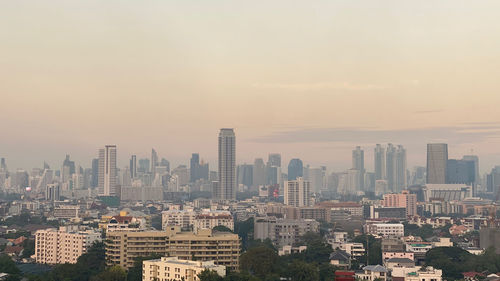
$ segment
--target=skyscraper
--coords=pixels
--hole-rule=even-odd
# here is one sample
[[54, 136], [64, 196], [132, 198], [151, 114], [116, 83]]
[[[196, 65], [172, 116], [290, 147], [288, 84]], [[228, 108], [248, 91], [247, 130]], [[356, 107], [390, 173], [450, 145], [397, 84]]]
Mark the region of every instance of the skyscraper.
[[99, 168], [99, 160], [100, 159], [96, 158], [92, 160], [92, 171], [91, 182], [90, 184], [92, 188], [98, 187]]
[[253, 186], [261, 186], [265, 185], [267, 180], [266, 171], [266, 167], [262, 158], [256, 158], [254, 162], [253, 171]]
[[480, 185], [480, 182], [481, 178], [479, 172], [479, 160], [478, 156], [474, 155], [464, 155], [462, 159], [463, 160], [470, 161], [474, 162], [475, 176], [474, 175], [475, 180], [475, 184], [476, 186]]
[[238, 184], [242, 184], [246, 186], [247, 187], [249, 187], [253, 186], [253, 165], [249, 164], [243, 164], [238, 166], [237, 172], [238, 180]]
[[136, 178], [137, 176], [137, 159], [136, 155], [132, 155], [130, 161], [130, 175], [132, 179]]
[[200, 178], [199, 175], [199, 171], [200, 163], [199, 154], [197, 153], [193, 153], [191, 158], [190, 161], [190, 182], [195, 182]]
[[293, 158], [295, 159], [291, 159], [288, 166], [288, 180], [291, 181], [291, 180], [295, 180], [298, 178], [303, 176], [303, 161], [297, 158]]
[[448, 149], [447, 144], [439, 143], [434, 143], [430, 144], [427, 144], [427, 184], [446, 184], [446, 178], [448, 155]]
[[116, 162], [117, 150], [116, 145], [106, 145], [103, 149], [99, 149], [99, 163], [98, 184], [99, 190], [98, 194], [102, 196], [112, 196], [116, 195], [117, 173]]
[[268, 166], [273, 167], [271, 166], [277, 167], [281, 167], [281, 155], [278, 153], [270, 153], [268, 156]]
[[215, 199], [230, 200], [236, 199], [236, 147], [235, 134], [233, 128], [224, 128], [220, 130], [218, 141], [218, 172], [219, 179], [218, 183], [214, 185], [214, 192], [213, 196]]
[[360, 188], [364, 188], [364, 172], [365, 174], [364, 165], [364, 150], [362, 150], [360, 146], [357, 146], [355, 150], [352, 151], [352, 169], [355, 169], [359, 171], [359, 186]]
[[150, 161], [151, 168], [150, 170], [153, 176], [153, 178], [156, 173], [156, 166], [158, 166], [158, 155], [154, 148], [153, 147], [151, 154], [151, 163]]
[[476, 170], [474, 161], [464, 160], [448, 159], [447, 164], [447, 172], [446, 174], [447, 178], [446, 183], [451, 184], [466, 184], [471, 185], [475, 184], [475, 178]]
[[375, 176], [375, 180], [379, 180], [386, 179], [386, 163], [385, 152], [385, 148], [380, 145], [381, 144], [376, 144], [376, 146], [374, 150], [374, 158]]
[[399, 192], [407, 188], [407, 165], [406, 150], [402, 145], [398, 145], [396, 149], [394, 160], [395, 161], [394, 168], [395, 168], [394, 175], [394, 189], [391, 191], [398, 192]]

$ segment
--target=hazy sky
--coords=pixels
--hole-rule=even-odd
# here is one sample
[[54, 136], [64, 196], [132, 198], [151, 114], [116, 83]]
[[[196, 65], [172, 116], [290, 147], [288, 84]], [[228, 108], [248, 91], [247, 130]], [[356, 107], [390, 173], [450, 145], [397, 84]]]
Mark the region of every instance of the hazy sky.
[[0, 157], [6, 157], [10, 168], [40, 166], [44, 159], [58, 168], [67, 153], [84, 166], [88, 167], [98, 148], [108, 143], [118, 145], [119, 163], [124, 166], [131, 153], [148, 156], [152, 147], [174, 164], [187, 163], [191, 152], [198, 152], [215, 167], [218, 129], [222, 127], [234, 127], [237, 135], [237, 162], [252, 162], [255, 157], [267, 157], [268, 152], [281, 152], [285, 163], [292, 157], [299, 157], [313, 166], [326, 165], [334, 171], [350, 167], [352, 149], [356, 144], [365, 147], [367, 168], [373, 167], [372, 151], [375, 142], [402, 144], [408, 149], [408, 166], [425, 164], [426, 142], [449, 142], [450, 157], [459, 157], [472, 151], [480, 156], [482, 171], [500, 162], [500, 1], [400, 1], [333, 1], [250, 1], [80, 0], [22, 1], [0, 0]]

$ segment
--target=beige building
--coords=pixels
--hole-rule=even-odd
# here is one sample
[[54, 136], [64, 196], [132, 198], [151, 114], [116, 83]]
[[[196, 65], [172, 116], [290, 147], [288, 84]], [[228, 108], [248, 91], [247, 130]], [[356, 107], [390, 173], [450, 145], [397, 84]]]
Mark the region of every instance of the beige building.
[[199, 281], [198, 274], [205, 270], [215, 271], [219, 276], [224, 277], [226, 274], [226, 267], [221, 265], [217, 265], [212, 261], [200, 261], [182, 260], [175, 257], [163, 257], [160, 259], [144, 261], [143, 264], [143, 269], [142, 280], [145, 281]]
[[311, 206], [311, 191], [310, 182], [304, 180], [301, 176], [295, 180], [287, 181], [285, 182], [284, 195], [284, 204], [287, 205], [296, 207]]
[[194, 223], [194, 230], [205, 229], [212, 229], [217, 226], [224, 226], [228, 228], [233, 231], [234, 229], [234, 222], [233, 217], [229, 211], [214, 211], [210, 212], [204, 212], [196, 216]]
[[417, 216], [417, 199], [416, 194], [410, 194], [407, 190], [403, 190], [402, 192], [398, 194], [397, 193], [385, 194], [384, 193], [382, 203], [384, 207], [402, 207], [406, 208], [406, 216]]
[[56, 218], [61, 219], [69, 219], [78, 218], [79, 214], [79, 206], [67, 205], [60, 205], [62, 206], [55, 207], [53, 212], [53, 216]]
[[106, 258], [108, 266], [118, 265], [124, 268], [128, 268], [133, 267], [135, 258], [157, 254], [163, 256], [177, 257], [184, 260], [190, 260], [195, 259], [199, 261], [207, 261], [214, 260], [217, 265], [222, 265], [228, 267], [232, 270], [238, 270], [239, 265], [240, 245], [240, 239], [237, 234], [218, 232], [213, 232], [207, 229], [198, 231], [197, 233], [189, 232], [180, 232], [180, 227], [171, 227], [163, 231], [110, 231], [107, 233], [106, 246]]
[[101, 233], [91, 230], [79, 231], [81, 230], [71, 230], [62, 226], [59, 230], [53, 229], [38, 230], [35, 234], [35, 259], [37, 263], [50, 264], [76, 263], [78, 258], [87, 251], [94, 242], [101, 240]]
[[172, 226], [179, 226], [184, 229], [187, 229], [193, 226], [197, 213], [192, 210], [170, 210], [162, 212], [162, 229], [166, 229]]

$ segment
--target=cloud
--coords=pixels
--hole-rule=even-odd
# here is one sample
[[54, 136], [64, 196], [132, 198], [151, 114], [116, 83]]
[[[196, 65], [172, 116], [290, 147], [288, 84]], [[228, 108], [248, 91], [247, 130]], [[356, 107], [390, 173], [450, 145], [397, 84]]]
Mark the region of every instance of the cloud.
[[329, 128], [307, 128], [277, 132], [264, 136], [250, 140], [250, 141], [260, 143], [348, 143], [362, 144], [369, 143], [385, 143], [389, 142], [405, 144], [416, 144], [420, 145], [431, 142], [446, 142], [450, 144], [464, 144], [475, 143], [489, 139], [500, 137], [500, 125], [471, 125], [448, 127], [415, 128], [411, 129], [390, 130], [377, 128], [349, 127]]
[[266, 89], [279, 89], [297, 91], [305, 91], [328, 90], [339, 90], [358, 91], [375, 90], [379, 90], [388, 89], [389, 87], [381, 85], [371, 84], [358, 84], [347, 82], [340, 83], [324, 82], [316, 82], [314, 83], [255, 83], [251, 86], [255, 88]]

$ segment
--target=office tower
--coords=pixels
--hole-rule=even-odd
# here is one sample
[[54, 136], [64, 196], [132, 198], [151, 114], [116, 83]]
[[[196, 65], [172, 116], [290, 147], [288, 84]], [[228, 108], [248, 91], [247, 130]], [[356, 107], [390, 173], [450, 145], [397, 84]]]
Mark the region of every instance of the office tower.
[[474, 174], [475, 181], [475, 185], [478, 186], [482, 183], [479, 182], [481, 181], [479, 171], [479, 160], [478, 156], [474, 155], [467, 155], [463, 156], [462, 160], [471, 161], [475, 162], [474, 163], [475, 175]]
[[291, 206], [298, 207], [311, 206], [311, 189], [310, 182], [306, 181], [301, 177], [300, 177], [295, 180], [290, 180], [285, 182], [284, 199], [284, 204]]
[[94, 188], [98, 186], [98, 182], [99, 164], [99, 160], [100, 159], [96, 158], [92, 160], [92, 174], [91, 183], [91, 187]]
[[139, 165], [138, 172], [141, 173], [149, 173], [150, 171], [150, 160], [146, 158], [142, 158], [144, 159], [139, 159]]
[[392, 191], [398, 192], [402, 191], [402, 190], [407, 188], [407, 165], [406, 150], [402, 145], [398, 145], [396, 149], [395, 157], [394, 158], [395, 162], [394, 167], [395, 168], [394, 175], [394, 188], [396, 188]]
[[413, 185], [425, 185], [426, 181], [426, 167], [418, 166], [417, 166], [413, 168], [413, 170], [411, 176], [410, 184]]
[[281, 184], [282, 181], [281, 180], [282, 175], [281, 171], [281, 167], [273, 166], [268, 166], [266, 169], [267, 178], [267, 182], [265, 182], [269, 185], [274, 185]]
[[130, 177], [133, 179], [137, 178], [137, 159], [136, 155], [132, 155], [130, 161], [129, 165], [130, 173]]
[[310, 182], [311, 190], [311, 191], [315, 192], [319, 192], [324, 189], [325, 179], [325, 171], [320, 167], [318, 168], [309, 168], [308, 175], [308, 181]]
[[215, 187], [213, 196], [215, 199], [230, 200], [236, 200], [236, 144], [234, 130], [229, 128], [224, 128], [220, 130], [218, 141], [218, 176], [219, 180]]
[[446, 168], [448, 157], [448, 149], [447, 144], [439, 143], [434, 143], [430, 144], [427, 144], [427, 184], [446, 184], [446, 176], [447, 168]]
[[291, 159], [288, 166], [288, 180], [295, 180], [298, 178], [303, 176], [303, 163], [301, 159], [295, 158], [296, 159]]
[[266, 171], [266, 166], [262, 158], [258, 158], [254, 160], [253, 173], [253, 186], [257, 186], [256, 187], [265, 185], [266, 183], [267, 178]]
[[355, 194], [363, 188], [360, 184], [360, 171], [356, 169], [350, 169], [347, 171], [346, 184], [346, 193], [349, 194]]
[[199, 165], [200, 165], [199, 154], [197, 153], [193, 153], [191, 158], [190, 161], [190, 182], [194, 182], [199, 179], [198, 173]]
[[165, 167], [167, 172], [170, 172], [170, 163], [167, 159], [163, 158], [162, 158], [160, 162], [160, 166]]
[[375, 173], [367, 172], [364, 177], [364, 190], [367, 191], [374, 192], [375, 190]]
[[381, 144], [376, 144], [376, 146], [374, 150], [374, 158], [375, 164], [374, 162], [375, 172], [375, 180], [379, 180], [386, 179], [386, 167], [385, 148], [380, 145]]
[[179, 185], [182, 186], [188, 185], [190, 179], [190, 175], [188, 169], [186, 165], [179, 165], [179, 166], [172, 170], [171, 174], [173, 175], [177, 175], [179, 180]]
[[277, 153], [272, 153], [268, 155], [268, 166], [282, 167], [281, 166], [281, 154]]
[[45, 170], [50, 169], [50, 168], [49, 164], [44, 161], [43, 168]]
[[253, 165], [247, 164], [241, 164], [243, 165], [238, 165], [237, 169], [237, 173], [238, 181], [237, 180], [238, 185], [241, 184], [247, 187], [249, 187], [253, 186]]
[[60, 187], [58, 183], [53, 183], [55, 184], [50, 183], [52, 184], [47, 184], [45, 190], [45, 199], [48, 201], [60, 201]]
[[394, 165], [395, 163], [395, 157], [396, 149], [394, 145], [390, 143], [387, 145], [386, 154], [386, 175], [387, 187], [388, 191], [392, 191], [396, 189], [394, 187], [395, 169]]
[[208, 180], [209, 178], [209, 163], [207, 162], [205, 163], [203, 159], [202, 159], [200, 163], [199, 170], [199, 175], [200, 179]]
[[70, 156], [68, 155], [66, 155], [66, 157], [64, 161], [63, 162], [63, 167], [67, 166], [68, 168], [69, 166], [69, 171], [70, 175], [74, 174], [76, 172], [75, 169], [75, 165], [74, 161], [72, 161], [70, 160]]
[[446, 174], [447, 178], [446, 183], [449, 184], [464, 184], [471, 185], [475, 184], [476, 179], [475, 178], [476, 170], [474, 161], [452, 159], [448, 159], [447, 164], [447, 169]]
[[355, 150], [352, 151], [352, 169], [355, 169], [360, 171], [359, 176], [359, 186], [362, 190], [364, 187], [364, 172], [365, 174], [364, 165], [364, 150], [361, 149], [358, 145]]
[[158, 166], [158, 155], [154, 148], [153, 147], [151, 154], [151, 163], [150, 161], [151, 168], [150, 170], [153, 175], [153, 177], [156, 173], [156, 166]]
[[7, 167], [5, 158], [1, 158], [0, 161], [0, 170], [7, 171]]
[[101, 196], [113, 196], [116, 194], [117, 176], [117, 169], [116, 164], [117, 150], [116, 145], [106, 145], [103, 149], [99, 149], [99, 169], [98, 184], [99, 190], [98, 194]]

